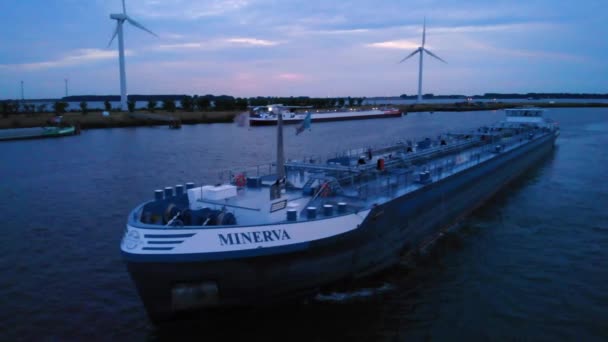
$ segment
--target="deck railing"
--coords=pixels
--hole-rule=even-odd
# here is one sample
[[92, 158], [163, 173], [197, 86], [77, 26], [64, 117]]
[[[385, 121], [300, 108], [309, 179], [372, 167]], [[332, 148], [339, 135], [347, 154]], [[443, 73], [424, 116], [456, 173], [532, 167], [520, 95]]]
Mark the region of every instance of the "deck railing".
[[[389, 177], [387, 183], [389, 188], [398, 188], [411, 185], [415, 180], [414, 176], [417, 172], [428, 171], [432, 172], [431, 178], [438, 178], [433, 172], [443, 173], [452, 170], [454, 166], [462, 167], [471, 166], [471, 162], [477, 163], [481, 158], [480, 154], [486, 155], [495, 152], [495, 145], [500, 144], [504, 148], [528, 139], [527, 135], [531, 131], [522, 130], [517, 134], [507, 128], [499, 134], [492, 134], [488, 131], [481, 132], [473, 131], [456, 135], [446, 134], [439, 135], [439, 140], [433, 140], [427, 148], [416, 150], [411, 141], [388, 144], [380, 144], [370, 147], [346, 150], [340, 153], [336, 152], [322, 157], [307, 157], [297, 160], [287, 160], [286, 167], [289, 171], [310, 172], [324, 172], [338, 179], [340, 183], [354, 179], [366, 181], [372, 174], [376, 177]], [[368, 163], [363, 165], [349, 166], [337, 164], [333, 165], [325, 163], [329, 159], [343, 157], [355, 158], [367, 154], [371, 151], [372, 156], [391, 154], [390, 159], [385, 157], [385, 169], [391, 171], [399, 170], [402, 175], [409, 174], [409, 183], [403, 184], [393, 172], [384, 173], [376, 171], [377, 163]], [[238, 174], [247, 177], [263, 177], [276, 175], [276, 163], [264, 163], [255, 166], [224, 170], [219, 173], [219, 181], [224, 182], [233, 182]], [[370, 196], [369, 183], [359, 191], [365, 198]], [[468, 151], [476, 147], [477, 155]], [[479, 135], [486, 135], [486, 140], [479, 139]], [[470, 135], [469, 139], [463, 139], [462, 135]], [[391, 183], [390, 178], [397, 179], [395, 184]], [[407, 152], [408, 147], [413, 147], [413, 152]], [[353, 178], [353, 174], [360, 175]], [[445, 144], [441, 144], [442, 139]]]

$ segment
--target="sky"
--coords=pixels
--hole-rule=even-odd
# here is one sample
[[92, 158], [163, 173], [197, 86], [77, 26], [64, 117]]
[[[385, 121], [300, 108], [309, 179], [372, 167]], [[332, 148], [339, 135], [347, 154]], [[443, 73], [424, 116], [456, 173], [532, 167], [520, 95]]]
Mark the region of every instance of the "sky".
[[[264, 96], [310, 96], [317, 97], [414, 95], [418, 86], [418, 56], [398, 62], [420, 46], [424, 17], [427, 25], [426, 48], [448, 62], [444, 63], [424, 55], [423, 93], [475, 95], [490, 92], [513, 93], [544, 92], [608, 93], [608, 0], [559, 1], [555, 0], [436, 0], [376, 0], [126, 0], [127, 15], [157, 34], [159, 38], [125, 23], [126, 74], [128, 94], [225, 94], [241, 97]], [[68, 95], [119, 95], [118, 40], [107, 46], [117, 23], [108, 15], [122, 12], [121, 0], [3, 0], [0, 4], [0, 99], [19, 99], [23, 80], [25, 98], [57, 98], [65, 95], [64, 79], [68, 79]]]

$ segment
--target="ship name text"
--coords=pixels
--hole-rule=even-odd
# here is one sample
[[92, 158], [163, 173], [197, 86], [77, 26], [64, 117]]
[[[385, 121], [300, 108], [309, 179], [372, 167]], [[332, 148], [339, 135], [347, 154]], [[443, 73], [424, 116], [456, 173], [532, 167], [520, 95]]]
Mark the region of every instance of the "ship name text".
[[224, 234], [220, 233], [218, 235], [221, 246], [230, 245], [242, 245], [256, 243], [260, 243], [277, 241], [286, 240], [291, 240], [291, 238], [287, 231], [282, 229], [272, 229], [274, 230], [260, 231], [247, 232], [233, 233], [228, 233]]

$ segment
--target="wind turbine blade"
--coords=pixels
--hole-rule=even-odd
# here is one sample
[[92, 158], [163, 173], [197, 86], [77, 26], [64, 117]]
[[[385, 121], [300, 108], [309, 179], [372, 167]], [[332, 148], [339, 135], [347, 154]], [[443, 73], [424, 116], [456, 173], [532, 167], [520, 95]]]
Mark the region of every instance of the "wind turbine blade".
[[117, 24], [113, 34], [110, 41], [109, 40], [108, 47], [110, 47], [114, 39], [117, 35], [118, 34], [119, 22], [117, 22]]
[[413, 56], [417, 53], [420, 52], [420, 48], [418, 49], [417, 49], [407, 56], [400, 61], [399, 63], [401, 63]]
[[131, 18], [127, 16], [126, 19], [130, 24], [147, 32], [158, 38], [158, 35], [146, 28], [142, 25]]
[[424, 16], [423, 29], [422, 46], [423, 48], [425, 44], [425, 40], [426, 24], [426, 19]]
[[432, 53], [432, 52], [425, 48], [423, 50], [428, 54], [433, 57], [447, 64], [447, 62], [436, 55]]
[[125, 0], [122, 0], [123, 14], [127, 15], [126, 14], [126, 11]]

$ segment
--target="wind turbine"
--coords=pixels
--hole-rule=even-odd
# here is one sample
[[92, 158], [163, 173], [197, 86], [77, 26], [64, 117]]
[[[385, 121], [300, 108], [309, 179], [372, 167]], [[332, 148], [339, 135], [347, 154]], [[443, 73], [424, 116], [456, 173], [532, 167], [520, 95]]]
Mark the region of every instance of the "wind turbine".
[[120, 67], [120, 77], [121, 99], [121, 111], [128, 111], [127, 100], [126, 79], [125, 66], [123, 32], [123, 25], [125, 21], [138, 28], [158, 37], [157, 35], [145, 27], [128, 16], [126, 13], [125, 1], [122, 0], [123, 13], [115, 14], [110, 14], [110, 18], [117, 21], [116, 28], [108, 45], [108, 48], [112, 43], [114, 39], [118, 34], [119, 61]]
[[424, 18], [422, 42], [423, 44], [410, 54], [401, 60], [399, 63], [401, 63], [418, 53], [419, 53], [419, 72], [418, 89], [418, 93], [417, 102], [422, 102], [422, 81], [423, 59], [423, 53], [425, 52], [431, 56], [447, 64], [447, 62], [436, 55], [424, 47], [425, 44], [426, 21]]

